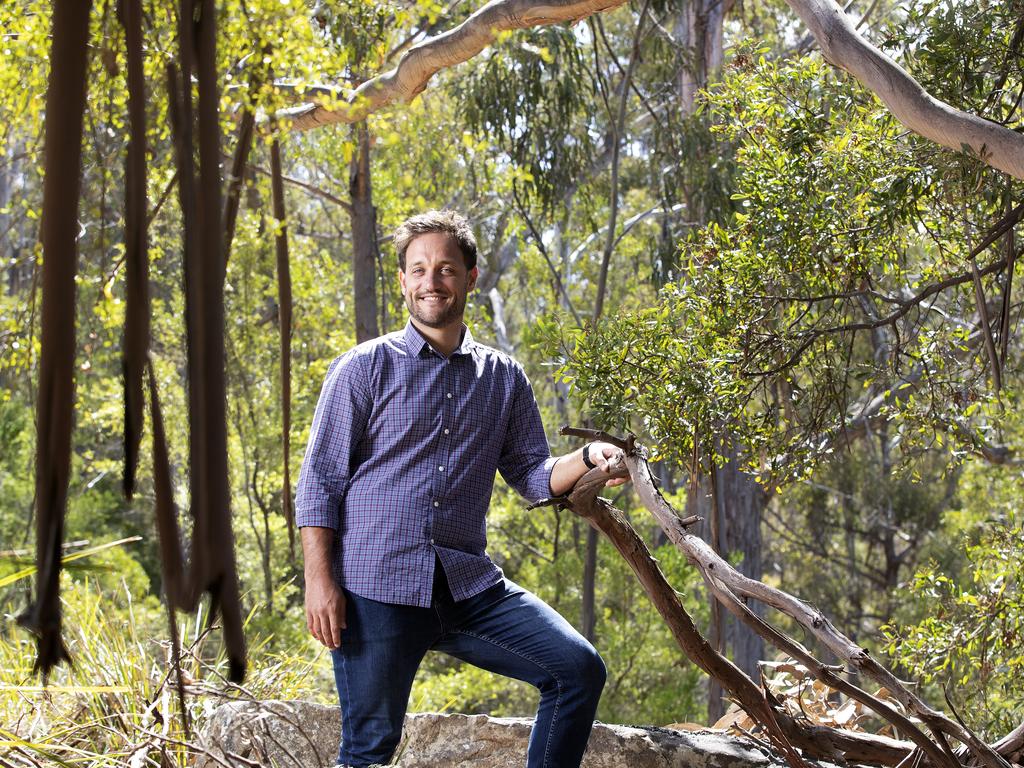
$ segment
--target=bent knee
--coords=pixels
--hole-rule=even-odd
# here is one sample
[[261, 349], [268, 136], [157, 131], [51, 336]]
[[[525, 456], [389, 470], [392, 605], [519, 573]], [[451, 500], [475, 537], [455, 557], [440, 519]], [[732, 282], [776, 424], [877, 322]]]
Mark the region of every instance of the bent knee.
[[607, 676], [607, 668], [602, 658], [594, 647], [588, 643], [578, 649], [573, 660], [571, 676], [575, 684], [591, 692], [598, 693], [603, 689]]

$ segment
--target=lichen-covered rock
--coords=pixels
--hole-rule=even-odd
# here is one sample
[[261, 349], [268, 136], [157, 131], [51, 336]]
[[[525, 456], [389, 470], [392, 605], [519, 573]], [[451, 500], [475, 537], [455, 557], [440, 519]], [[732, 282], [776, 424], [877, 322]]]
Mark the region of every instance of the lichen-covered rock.
[[[340, 730], [338, 708], [298, 701], [235, 702], [217, 707], [201, 740], [209, 754], [200, 757], [196, 768], [209, 768], [239, 765], [238, 756], [270, 768], [315, 768], [333, 766], [337, 753]], [[407, 716], [397, 764], [403, 768], [522, 768], [532, 721], [524, 718], [492, 718], [485, 715], [437, 714], [416, 714]], [[599, 724], [594, 727], [583, 763], [583, 768], [773, 768], [778, 765], [761, 749], [748, 742], [717, 732], [695, 732]]]

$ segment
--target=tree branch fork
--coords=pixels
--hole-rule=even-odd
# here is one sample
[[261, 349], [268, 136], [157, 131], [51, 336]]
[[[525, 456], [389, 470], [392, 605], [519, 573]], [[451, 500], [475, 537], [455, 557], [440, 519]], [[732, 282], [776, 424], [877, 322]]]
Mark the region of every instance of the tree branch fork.
[[[623, 451], [610, 462], [609, 472], [596, 468], [586, 473], [566, 496], [541, 502], [565, 506], [606, 536], [632, 569], [686, 657], [721, 684], [724, 690], [758, 724], [761, 734], [792, 768], [805, 768], [808, 759], [861, 763], [900, 768], [911, 766], [1010, 768], [1019, 758], [1024, 725], [991, 746], [982, 741], [954, 714], [954, 720], [929, 706], [863, 648], [844, 635], [815, 607], [784, 591], [742, 575], [688, 528], [700, 518], [680, 516], [657, 489], [646, 451], [632, 434], [622, 438], [600, 431], [563, 427], [560, 434], [608, 442]], [[820, 725], [788, 713], [766, 685], [756, 683], [717, 650], [701, 634], [641, 537], [633, 529], [623, 512], [598, 495], [609, 479], [630, 478], [641, 502], [675, 546], [699, 572], [716, 600], [774, 647], [799, 662], [822, 684], [856, 701], [893, 726], [904, 740]], [[840, 666], [825, 664], [794, 638], [753, 613], [746, 603], [753, 598], [789, 617], [842, 662]], [[889, 691], [886, 701], [841, 676], [847, 669]], [[951, 741], [961, 746], [956, 752]]]

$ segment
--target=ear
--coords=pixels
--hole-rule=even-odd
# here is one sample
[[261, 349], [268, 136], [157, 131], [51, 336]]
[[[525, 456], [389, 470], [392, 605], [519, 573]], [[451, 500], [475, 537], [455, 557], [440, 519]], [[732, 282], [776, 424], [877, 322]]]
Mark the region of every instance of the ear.
[[404, 296], [405, 290], [405, 275], [404, 271], [400, 268], [398, 272], [398, 275], [401, 292]]
[[468, 274], [468, 291], [471, 291], [475, 288], [479, 272], [478, 268], [474, 267]]

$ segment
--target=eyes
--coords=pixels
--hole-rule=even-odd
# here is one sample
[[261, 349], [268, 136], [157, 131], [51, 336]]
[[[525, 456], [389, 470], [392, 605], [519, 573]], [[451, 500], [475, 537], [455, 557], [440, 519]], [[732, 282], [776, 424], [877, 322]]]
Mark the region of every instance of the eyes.
[[[456, 275], [456, 269], [452, 266], [448, 265], [444, 265], [438, 270], [442, 276], [452, 276]], [[409, 274], [419, 277], [425, 274], [426, 270], [421, 266], [414, 266], [409, 270]]]

